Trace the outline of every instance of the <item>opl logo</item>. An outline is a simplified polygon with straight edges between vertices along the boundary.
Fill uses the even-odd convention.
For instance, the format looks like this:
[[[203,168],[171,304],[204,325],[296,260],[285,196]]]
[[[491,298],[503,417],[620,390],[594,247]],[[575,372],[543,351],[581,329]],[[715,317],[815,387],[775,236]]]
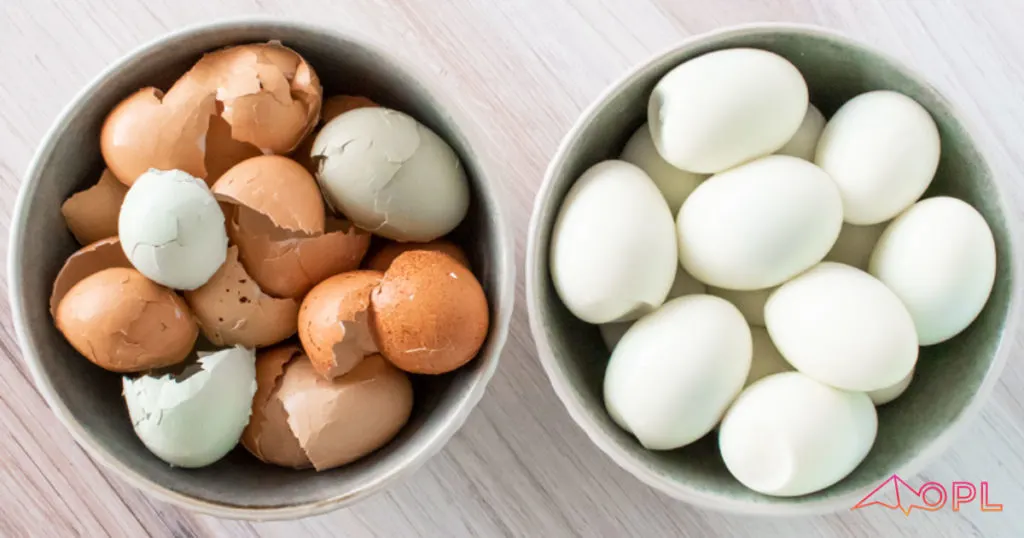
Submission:
[[[1001,512],[1004,505],[989,503],[989,485],[987,481],[981,481],[978,488],[973,482],[953,481],[949,492],[942,484],[935,482],[927,482],[918,489],[913,488],[899,476],[894,474],[862,499],[851,510],[877,505],[894,510],[899,510],[908,516],[914,509],[931,512],[944,508],[950,499],[952,511],[959,511],[962,506],[979,499],[979,507],[982,512]],[[895,504],[885,497],[891,491],[895,492]]]

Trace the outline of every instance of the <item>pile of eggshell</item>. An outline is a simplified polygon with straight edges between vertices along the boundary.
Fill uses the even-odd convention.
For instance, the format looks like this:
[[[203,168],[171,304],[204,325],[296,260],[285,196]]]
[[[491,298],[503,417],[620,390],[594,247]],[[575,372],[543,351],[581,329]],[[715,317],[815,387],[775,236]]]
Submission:
[[[165,93],[150,86],[127,97],[108,114],[99,142],[106,168],[97,184],[72,196],[61,207],[70,231],[84,247],[70,256],[54,282],[50,308],[57,327],[80,354],[105,370],[140,375],[123,378],[124,395],[135,432],[149,450],[173,466],[209,466],[241,443],[261,461],[288,467],[326,470],[355,460],[387,444],[410,418],[414,397],[410,374],[442,374],[459,368],[477,355],[489,328],[487,299],[462,250],[444,237],[464,219],[470,202],[469,184],[457,155],[438,135],[408,115],[354,95],[322,99],[323,90],[314,69],[298,53],[276,42],[229,47],[205,55]]]
[[[920,347],[947,341],[965,329],[979,315],[993,287],[997,260],[992,232],[979,212],[961,200],[940,195],[918,201],[931,183],[940,161],[940,134],[930,114],[914,100],[893,91],[873,91],[849,99],[828,121],[809,101],[808,87],[798,68],[782,57],[762,50],[732,49],[709,53],[679,65],[663,77],[650,95],[647,122],[629,139],[619,159],[596,163],[573,184],[558,214],[550,248],[550,271],[560,299],[577,318],[598,325],[612,353],[604,378],[604,401],[611,418],[649,450],[672,450],[692,443],[717,428],[720,453],[728,470],[745,486],[771,496],[797,496],[824,489],[852,472],[869,453],[877,433],[876,407],[897,398],[911,383]]]

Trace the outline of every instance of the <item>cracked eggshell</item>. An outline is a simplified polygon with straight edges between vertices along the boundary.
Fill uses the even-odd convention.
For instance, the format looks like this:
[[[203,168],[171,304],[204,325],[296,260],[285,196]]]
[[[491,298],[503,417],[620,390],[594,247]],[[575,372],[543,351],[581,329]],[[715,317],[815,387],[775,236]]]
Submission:
[[[381,353],[399,368],[411,373],[438,374],[449,372],[463,365],[474,357],[486,338],[489,325],[489,311],[486,297],[480,284],[470,270],[446,254],[430,251],[409,251],[396,258],[371,296],[371,326]]]
[[[61,211],[69,229],[80,244],[86,245],[102,239],[117,235],[117,225],[120,208],[128,188],[115,177],[109,170],[105,169],[97,183],[88,189],[74,194],[62,204]]]
[[[318,126],[320,127],[336,117],[350,110],[368,107],[378,107],[378,104],[366,97],[345,95],[337,95],[324,99]],[[317,171],[317,166],[312,157],[313,144],[320,129],[316,130],[304,139],[292,154],[293,158],[311,173],[315,175]]]
[[[379,235],[398,241],[427,242],[449,233],[464,219],[469,206],[469,183],[456,153],[442,138],[413,118],[401,112],[382,107],[353,109],[328,122],[316,137],[312,151],[313,159],[318,165],[317,179],[327,201],[332,208],[344,214],[358,226]]]
[[[289,426],[287,413],[281,401],[275,397],[280,386],[280,381],[288,365],[295,360],[304,360],[302,350],[298,345],[288,344],[264,350],[257,354],[256,363],[256,373],[257,389],[253,400],[250,420],[241,437],[241,444],[252,454],[263,462],[299,469],[310,468],[312,465]]]
[[[222,199],[227,198],[233,203],[246,206],[267,216],[276,226],[292,231],[300,231],[312,234],[323,233],[325,224],[325,211],[322,197],[315,180],[300,164],[286,157],[268,155],[254,157],[236,165],[222,175],[212,188],[213,193]]]
[[[184,300],[171,290],[154,283],[133,268],[113,267],[95,273],[81,280],[67,292],[57,306],[55,318],[57,327],[76,350],[92,362],[105,369],[117,372],[135,372],[168,366],[181,362],[189,355],[198,335],[198,327]]]
[[[389,242],[367,258],[364,265],[367,269],[385,272],[397,257],[403,253],[412,250],[423,250],[441,252],[451,257],[467,268],[471,267],[468,258],[462,249],[454,243],[445,239],[438,239],[427,243],[407,243]]]
[[[224,215],[205,182],[179,170],[164,171],[150,170],[139,178],[128,191],[119,216],[118,229],[122,247],[133,266],[150,279],[171,288],[187,290],[195,289],[207,282],[225,260],[227,248],[227,238]]]
[[[195,290],[184,292],[185,299],[192,309],[205,336],[214,344],[220,346],[239,345],[250,348],[259,348],[273,345],[294,335],[297,329],[298,301],[294,299],[278,299],[265,294],[245,270],[238,258],[238,247],[232,246],[228,248],[226,261],[207,283]]]
[[[117,237],[109,237],[95,242],[83,247],[74,253],[68,258],[55,279],[50,300],[50,309],[51,315],[55,316],[59,304],[63,298],[72,287],[85,278],[102,270],[114,267],[121,267],[130,268],[131,264],[124,253]]]
[[[200,352],[198,363],[185,369],[181,375],[145,376],[135,379],[123,378],[124,395],[135,432],[148,449],[155,455],[173,466],[192,468],[207,466],[222,458],[236,446],[243,431],[249,420],[252,401],[257,388],[254,351],[239,346],[210,353]]]
[[[303,300],[298,315],[299,336],[304,350],[318,373],[328,380],[347,373],[368,355],[378,353],[378,348],[373,339],[368,322],[371,292],[380,284],[383,273],[376,271],[352,271],[333,276],[316,285]]]

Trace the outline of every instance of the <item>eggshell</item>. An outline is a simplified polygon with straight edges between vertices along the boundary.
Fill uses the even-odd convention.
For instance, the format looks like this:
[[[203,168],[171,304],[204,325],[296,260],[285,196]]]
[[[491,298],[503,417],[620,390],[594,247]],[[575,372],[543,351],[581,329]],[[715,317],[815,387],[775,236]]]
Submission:
[[[691,295],[669,301],[660,308],[637,321],[626,333],[613,351],[604,378],[604,399],[607,410],[620,426],[634,434],[643,446],[652,450],[671,450],[692,443],[712,430],[743,386],[751,365],[752,345],[750,330],[737,309],[722,299],[707,295]]]
[[[672,215],[666,202],[652,180],[639,168],[623,161],[609,160],[590,167],[572,186],[563,201],[553,228],[550,249],[550,270],[555,289],[565,306],[577,317],[589,323],[598,324],[635,319],[655,309],[664,302],[674,279],[678,262]]]
[[[676,276],[671,287],[668,295],[666,301],[687,295],[702,294],[706,292],[706,288],[704,284],[698,281],[691,276],[683,269],[679,267],[676,272]],[[629,321],[615,322],[600,325],[599,327],[602,337],[610,351],[614,349],[618,342],[628,329],[634,323],[634,319]]]
[[[312,465],[289,426],[287,413],[281,401],[275,397],[280,386],[279,382],[289,364],[296,360],[304,360],[302,350],[298,345],[288,344],[260,351],[257,355],[256,362],[257,389],[253,399],[250,419],[240,440],[241,444],[252,454],[263,462],[299,469],[311,468]]]
[[[450,256],[463,266],[469,268],[470,266],[467,256],[459,246],[445,239],[439,239],[426,243],[407,243],[389,242],[372,255],[368,256],[363,265],[368,269],[384,272],[399,255],[410,250],[426,250],[440,252]]]
[[[238,164],[223,174],[211,189],[217,196],[230,198],[236,204],[244,205],[267,216],[276,226],[293,231],[301,231],[312,234],[323,233],[325,224],[325,211],[321,194],[313,177],[298,163],[286,157],[269,155],[251,158]]]
[[[61,211],[69,229],[79,243],[86,245],[102,239],[117,235],[117,224],[120,207],[128,189],[110,171],[105,169],[97,183],[91,187],[73,195],[62,204]]]
[[[380,105],[365,97],[345,95],[335,95],[323,100],[320,121],[318,126],[322,126],[331,120],[347,111],[365,107],[375,107]],[[312,158],[312,147],[319,130],[315,130],[309,136],[305,137],[292,154],[294,159],[298,162],[312,174],[317,174],[317,165]]]
[[[318,373],[328,380],[347,373],[368,355],[378,353],[378,348],[373,339],[369,323],[370,298],[372,290],[380,284],[383,273],[376,271],[352,271],[333,276],[316,285],[303,300],[298,314],[299,336],[304,350]]]
[[[172,288],[188,290],[195,289],[207,282],[225,260],[228,241],[224,223],[224,215],[209,189],[203,181],[178,170],[165,171],[151,170],[138,178],[127,193],[119,215],[118,228],[122,248],[134,267],[151,280]]]
[[[771,293],[775,291],[776,287],[743,291],[712,287],[708,287],[708,293],[715,296],[720,297],[728,301],[738,308],[748,323],[753,327],[765,327],[764,311],[764,307]]]
[[[784,146],[796,133],[804,118],[808,105],[808,90],[802,75],[789,61],[773,53],[756,49],[738,48],[707,53],[677,66],[658,82],[651,95],[648,107],[648,121],[654,144],[664,159],[675,167],[697,173],[718,173],[756,158],[771,154]]]
[[[60,301],[55,314],[56,325],[75,349],[93,363],[108,370],[118,372],[137,372],[172,365],[183,361],[190,353],[198,334],[198,328],[184,301],[174,292],[147,279],[133,268],[113,267],[94,273],[75,284]]]
[[[895,294],[881,282],[865,272],[852,267],[831,262],[824,262],[783,285],[771,295],[765,307],[765,320],[771,339],[785,358],[799,371],[819,381],[841,389],[866,392],[891,386],[906,376],[915,366],[918,356],[917,338],[911,316]]]
[[[238,246],[240,258],[246,270],[257,282],[264,292],[274,297],[297,298],[302,296],[317,283],[330,276],[358,268],[369,246],[370,234],[341,219],[327,218],[324,234],[309,234],[302,232],[293,232],[277,227],[265,216],[244,206],[235,206],[228,224],[230,239]]]
[[[872,252],[887,223],[883,223],[866,226],[860,226],[844,223],[834,245],[825,258],[826,261],[832,261],[852,266],[867,272]]]
[[[329,205],[349,218],[358,226],[379,235],[398,241],[428,242],[451,232],[465,217],[469,204],[469,184],[464,170],[454,150],[434,132],[404,113],[382,107],[352,109],[324,125],[314,142],[312,156],[318,167],[317,179]]]
[[[235,347],[207,354],[201,351],[197,366],[187,368],[180,376],[143,376],[134,380],[125,376],[123,380],[124,395],[135,432],[150,451],[173,466],[192,468],[207,466],[222,458],[235,447],[249,419],[252,400],[257,387],[254,363],[254,352],[250,349]]]
[[[996,251],[992,233],[982,215],[967,203],[951,197],[935,197],[918,202],[892,222],[881,236],[870,259],[870,272],[891,289],[907,308],[914,321],[920,345],[925,346],[943,342],[957,335],[973,322],[986,304],[994,283],[996,268]]]
[[[54,282],[50,300],[50,313],[55,317],[58,305],[72,287],[85,278],[102,270],[114,267],[132,267],[123,251],[117,237],[110,237],[95,242],[83,247],[71,255],[59,272]]]
[[[483,289],[471,271],[446,254],[430,251],[409,251],[396,258],[371,296],[370,322],[374,337],[383,355],[400,369],[413,373],[426,374],[440,374],[454,370],[472,359],[485,341],[489,325],[489,309]]]
[[[751,332],[753,347],[751,367],[743,387],[749,386],[755,382],[770,375],[794,370],[793,366],[788,363],[779,352],[771,340],[767,330],[762,327],[751,327]]]
[[[875,406],[880,406],[891,402],[898,398],[906,391],[913,379],[914,369],[909,374],[896,384],[885,388],[873,391],[869,391],[867,394]]]
[[[214,115],[210,119],[206,142],[205,166],[207,172],[205,178],[207,184],[211,186],[226,172],[234,166],[248,159],[262,155],[261,151],[251,144],[234,140],[231,136],[231,126],[220,116]]]
[[[936,124],[927,111],[911,98],[892,91],[873,91],[855,97],[842,106],[826,125],[817,147],[815,161],[836,183],[842,195],[845,222],[858,225],[872,225],[891,219],[914,203],[925,191],[934,177],[940,159],[940,139]]]
[[[265,294],[248,274],[238,259],[238,247],[232,246],[228,249],[226,261],[207,283],[195,290],[184,292],[185,298],[195,315],[205,337],[214,344],[220,346],[240,345],[249,348],[259,348],[273,345],[296,334],[299,303],[296,299],[278,299]]]
[[[646,123],[637,129],[627,142],[619,158],[639,167],[652,179],[667,201],[672,215],[676,215],[681,205],[693,190],[708,176],[704,174],[697,174],[679,169],[665,161],[654,146],[649,127]]]
[[[694,191],[680,209],[677,224],[680,259],[684,268],[697,279],[711,286],[739,290],[756,290],[778,285],[821,261],[836,241],[842,224],[842,203],[835,185],[819,167],[795,157],[775,155],[762,158],[709,178]]]
[[[744,390],[725,416],[719,430],[719,445],[726,467],[736,479],[749,488],[767,495],[786,497],[804,495],[823,489],[839,481],[855,469],[870,451],[877,433],[877,415],[870,399],[864,393],[839,390],[820,383],[798,372],[787,372],[766,377]]]
[[[796,132],[788,142],[774,154],[793,156],[810,162],[814,161],[817,144],[826,124],[825,116],[813,104],[809,104],[803,120]]]

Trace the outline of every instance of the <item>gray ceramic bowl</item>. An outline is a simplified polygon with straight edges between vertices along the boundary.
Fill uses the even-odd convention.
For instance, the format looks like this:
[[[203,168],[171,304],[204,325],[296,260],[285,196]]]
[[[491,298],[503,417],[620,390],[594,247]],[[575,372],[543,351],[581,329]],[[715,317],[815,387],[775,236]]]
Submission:
[[[369,41],[317,27],[260,19],[219,22],[176,32],[137,49],[99,75],[69,104],[45,137],[25,177],[14,213],[10,242],[9,283],[14,321],[25,359],[43,396],[74,436],[91,455],[133,485],[160,498],[188,508],[220,516],[265,519],[298,517],[327,511],[361,499],[406,476],[443,447],[476,405],[495,371],[506,336],[513,304],[515,275],[511,232],[501,214],[499,189],[471,144],[473,136],[451,107],[415,70]],[[416,403],[410,422],[389,445],[356,463],[327,472],[295,471],[262,464],[240,448],[213,466],[195,471],[172,468],[149,453],[134,435],[121,395],[120,377],[93,366],[74,351],[54,327],[48,311],[48,296],[55,275],[76,244],[63,223],[59,205],[72,193],[95,181],[103,165],[98,146],[100,126],[108,110],[131,92],[148,84],[166,88],[204,52],[226,45],[277,39],[301,53],[316,69],[328,94],[344,92],[368,96],[382,104],[406,111],[433,128],[458,151],[471,179],[473,195],[470,214],[454,235],[467,251],[491,305],[491,332],[477,359],[448,376],[415,378]]]
[[[849,509],[864,495],[894,473],[914,473],[949,445],[954,435],[977,412],[992,389],[1009,352],[1018,323],[1021,274],[1014,243],[1015,212],[1010,209],[999,178],[994,177],[980,149],[949,102],[912,70],[868,47],[820,28],[790,25],[762,24],[727,29],[696,37],[644,63],[612,86],[585,111],[561,143],[536,198],[531,224],[526,267],[528,304],[541,362],[564,406],[597,446],[623,468],[650,485],[674,497],[709,508],[753,514],[804,514]],[[801,70],[810,86],[812,101],[828,115],[849,98],[868,90],[889,89],[905,93],[924,105],[936,119],[942,136],[942,159],[937,176],[927,196],[945,193],[965,200],[981,211],[994,231],[998,255],[997,279],[992,295],[979,320],[949,343],[923,349],[913,384],[899,400],[879,409],[879,436],[869,456],[850,476],[823,491],[796,498],[771,498],[748,490],[731,477],[718,454],[715,434],[674,452],[645,451],[634,438],[616,426],[605,412],[602,395],[602,380],[609,354],[596,327],[575,319],[556,296],[549,274],[548,249],[553,223],[566,192],[584,170],[603,159],[616,157],[630,134],[645,121],[648,95],[659,78],[678,64],[709,51],[735,47],[752,47],[770,50],[787,58]]]

